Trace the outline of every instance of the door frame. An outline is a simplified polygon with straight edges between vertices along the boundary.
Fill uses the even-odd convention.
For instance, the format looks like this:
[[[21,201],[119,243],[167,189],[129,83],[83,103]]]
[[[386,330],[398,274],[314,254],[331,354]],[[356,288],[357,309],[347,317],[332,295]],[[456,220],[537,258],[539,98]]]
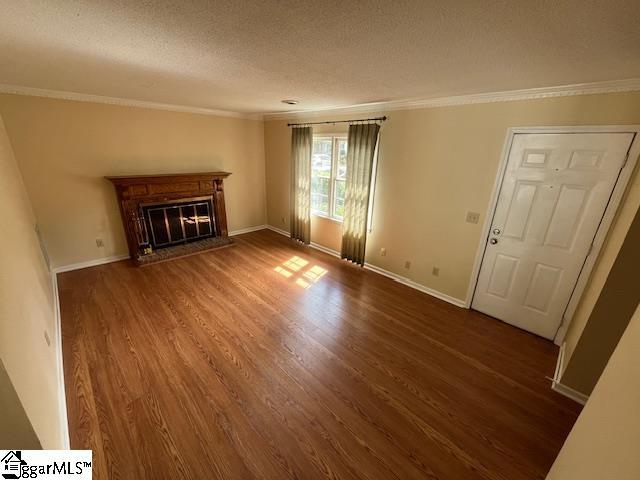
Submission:
[[[630,133],[634,134],[627,156],[626,162],[620,172],[593,240],[591,248],[585,259],[571,296],[564,312],[560,326],[554,338],[555,345],[561,345],[589,279],[608,233],[626,191],[640,154],[640,125],[607,125],[603,126],[550,126],[528,127],[511,127],[507,129],[507,134],[502,150],[501,159],[495,179],[476,254],[465,302],[465,308],[471,308],[490,231],[497,205],[514,137],[518,134],[526,134],[617,133]]]

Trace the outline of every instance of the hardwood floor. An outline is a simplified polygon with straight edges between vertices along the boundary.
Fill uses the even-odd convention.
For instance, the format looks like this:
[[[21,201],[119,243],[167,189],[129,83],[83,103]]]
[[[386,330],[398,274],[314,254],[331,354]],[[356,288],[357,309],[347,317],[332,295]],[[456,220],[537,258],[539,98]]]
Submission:
[[[72,448],[94,449],[94,478],[153,479],[287,479],[480,479],[511,480],[544,478],[578,414],[579,406],[549,389],[558,350],[551,343],[479,313],[461,309],[320,252],[297,245],[285,237],[267,230],[235,237],[237,246],[142,268],[120,262],[59,275],[65,373]]]

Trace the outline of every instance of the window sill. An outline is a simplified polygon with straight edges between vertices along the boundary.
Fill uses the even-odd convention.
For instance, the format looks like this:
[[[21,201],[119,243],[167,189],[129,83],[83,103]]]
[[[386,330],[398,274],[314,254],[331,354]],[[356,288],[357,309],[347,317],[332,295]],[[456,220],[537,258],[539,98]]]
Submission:
[[[343,222],[343,220],[328,216],[316,213],[311,213],[311,215],[315,217],[320,218],[331,221],[337,223],[342,224]]]

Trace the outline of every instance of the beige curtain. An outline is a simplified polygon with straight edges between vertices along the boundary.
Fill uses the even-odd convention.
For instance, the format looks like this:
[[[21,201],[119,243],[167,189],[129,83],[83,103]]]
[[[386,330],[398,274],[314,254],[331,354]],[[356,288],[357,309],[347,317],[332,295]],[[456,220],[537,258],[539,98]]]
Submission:
[[[364,266],[369,201],[371,180],[375,150],[380,126],[375,123],[350,125],[348,136],[347,167],[345,194],[345,205],[342,238],[341,257]]]
[[[310,244],[310,195],[311,173],[311,160],[313,140],[312,127],[293,127],[292,132],[291,169],[291,185],[290,204],[291,219],[290,223],[291,227],[291,238],[298,240],[306,244]]]

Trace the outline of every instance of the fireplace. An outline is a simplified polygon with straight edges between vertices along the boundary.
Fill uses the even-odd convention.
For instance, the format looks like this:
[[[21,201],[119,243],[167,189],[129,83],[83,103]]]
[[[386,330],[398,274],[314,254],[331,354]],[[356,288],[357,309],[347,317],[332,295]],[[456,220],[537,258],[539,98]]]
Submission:
[[[125,232],[131,256],[138,264],[143,265],[229,245],[231,241],[228,237],[224,196],[223,180],[230,174],[225,172],[125,177],[107,177],[116,187]]]
[[[157,249],[204,239],[215,235],[215,218],[213,214],[213,204],[212,197],[196,197],[182,200],[178,200],[168,203],[154,203],[141,205],[144,222],[143,226],[146,243]]]

